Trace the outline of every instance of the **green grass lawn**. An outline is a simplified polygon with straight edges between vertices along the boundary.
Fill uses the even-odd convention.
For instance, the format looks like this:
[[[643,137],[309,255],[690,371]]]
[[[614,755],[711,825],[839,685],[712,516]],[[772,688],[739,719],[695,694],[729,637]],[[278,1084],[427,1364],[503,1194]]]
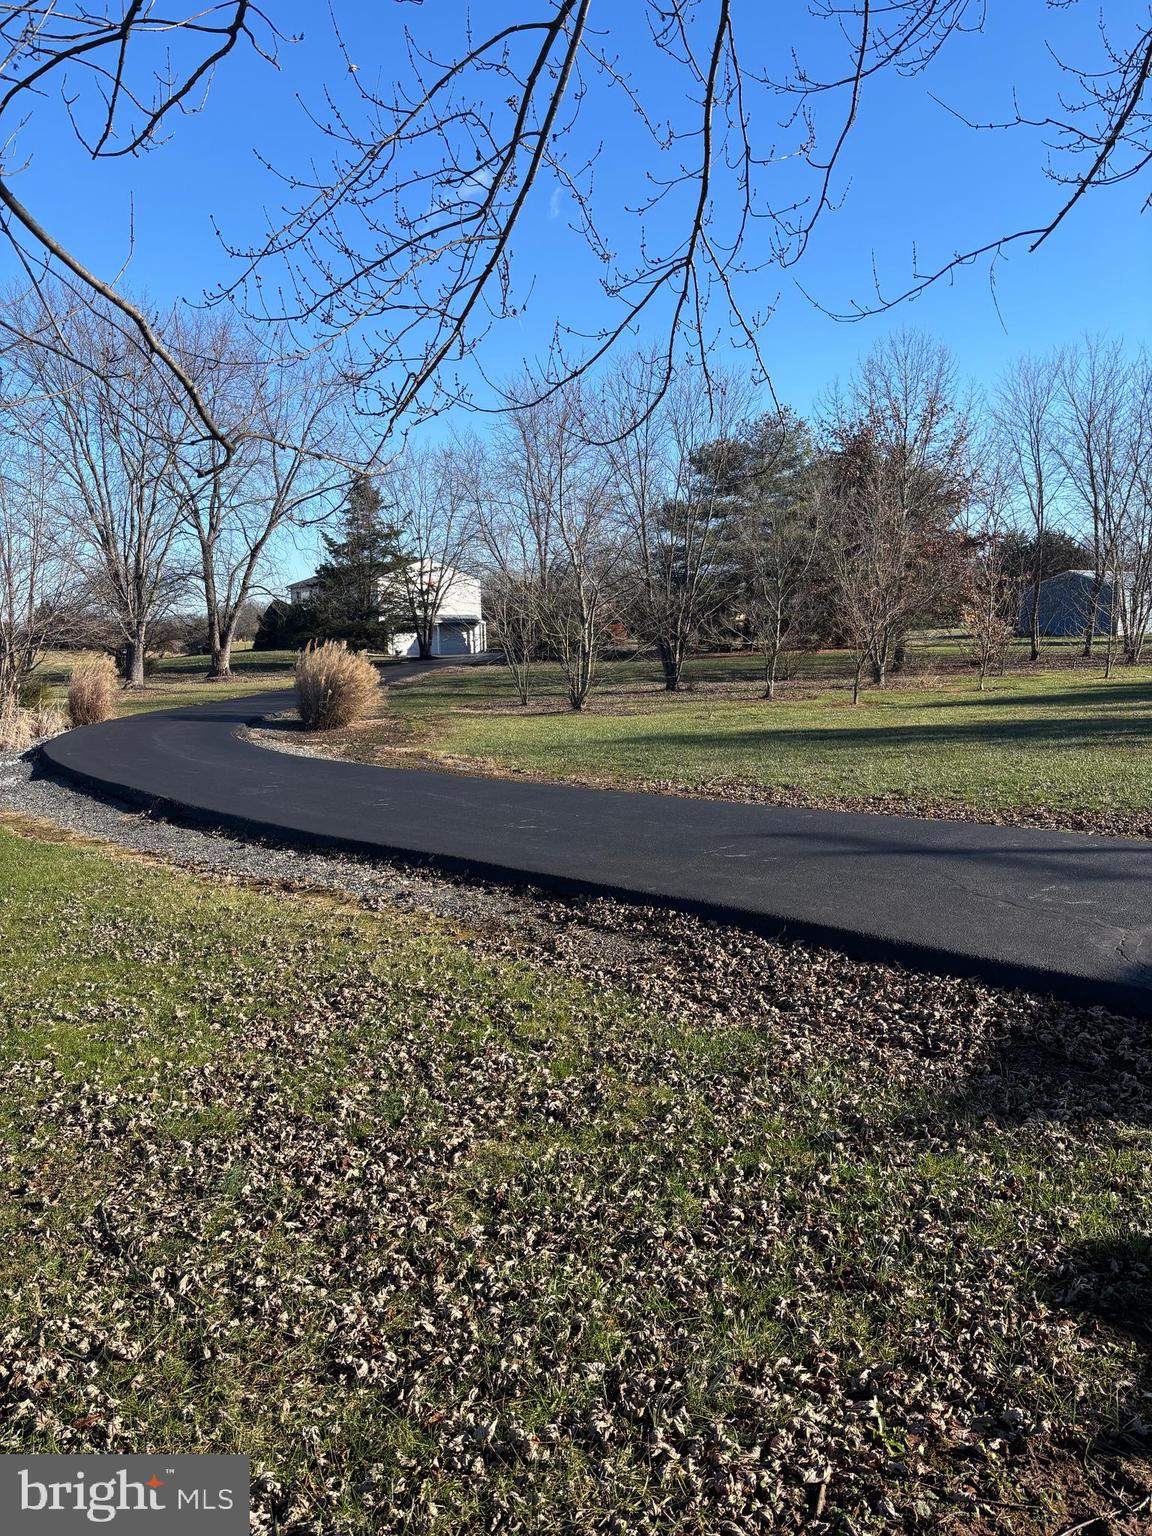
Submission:
[[[433,750],[510,769],[633,783],[708,787],[736,781],[760,789],[801,792],[815,798],[904,796],[919,802],[942,800],[979,808],[1034,807],[1098,811],[1142,811],[1152,806],[1152,668],[1119,668],[1108,682],[1096,673],[1072,670],[1017,672],[991,680],[983,695],[968,673],[866,692],[855,708],[843,687],[794,691],[768,705],[747,680],[754,665],[748,658],[705,658],[689,665],[690,692],[663,695],[651,667],[643,663],[610,664],[604,668],[605,689],[582,715],[565,711],[557,669],[541,669],[540,702],[528,710],[519,709],[501,669],[421,679],[388,696],[388,707],[410,734]]]
[[[1152,1074],[1146,1029],[993,994],[971,983],[916,978],[669,920],[640,963],[565,921],[545,948],[480,937],[429,916],[365,913],[320,897],[243,888],[44,837],[0,824],[0,1444],[6,1451],[233,1451],[251,1454],[280,1530],[546,1533],[801,1530],[819,1503],[830,1531],[1046,1534],[1139,1497],[1147,1373]]]

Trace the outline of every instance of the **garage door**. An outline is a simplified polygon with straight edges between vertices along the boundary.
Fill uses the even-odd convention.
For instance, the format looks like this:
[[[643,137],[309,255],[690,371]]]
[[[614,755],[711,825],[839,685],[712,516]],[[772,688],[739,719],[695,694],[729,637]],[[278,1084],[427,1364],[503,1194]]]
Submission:
[[[439,625],[439,650],[441,655],[470,654],[469,633],[464,627],[456,625]]]

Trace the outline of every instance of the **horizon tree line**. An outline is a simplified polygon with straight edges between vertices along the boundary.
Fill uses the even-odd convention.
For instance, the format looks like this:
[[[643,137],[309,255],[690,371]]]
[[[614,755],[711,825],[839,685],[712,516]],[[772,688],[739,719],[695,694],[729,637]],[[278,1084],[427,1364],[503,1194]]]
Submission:
[[[8,350],[0,438],[0,707],[10,707],[50,644],[115,641],[126,686],[142,685],[150,636],[198,592],[208,677],[228,677],[233,645],[287,550],[318,535],[325,551],[314,600],[293,614],[282,604],[264,616],[265,637],[291,645],[335,635],[369,648],[402,625],[426,653],[454,569],[481,576],[489,622],[521,701],[528,703],[540,661],[558,662],[572,709],[587,705],[601,657],[626,635],[658,659],[665,688],[678,691],[693,648],[740,645],[761,656],[765,699],[772,700],[793,652],[831,644],[850,651],[854,698],[900,669],[913,631],[963,619],[982,681],[1003,659],[1026,590],[1032,660],[1043,653],[1036,597],[1044,577],[1079,564],[1093,573],[1082,649],[1091,655],[1106,589],[1126,660],[1139,660],[1152,610],[1152,372],[1148,359],[1102,338],[1013,365],[988,401],[964,386],[946,349],[912,332],[882,341],[809,422],[784,407],[763,410],[747,378],[685,361],[667,386],[660,353],[634,353],[542,396],[531,373],[507,387],[511,404],[488,435],[409,445],[379,468],[365,447],[349,381],[323,357],[271,353],[224,314],[167,317],[184,367],[235,443],[227,463],[204,451],[202,426],[181,392],[115,318],[60,294],[9,297],[20,327],[38,340]]]

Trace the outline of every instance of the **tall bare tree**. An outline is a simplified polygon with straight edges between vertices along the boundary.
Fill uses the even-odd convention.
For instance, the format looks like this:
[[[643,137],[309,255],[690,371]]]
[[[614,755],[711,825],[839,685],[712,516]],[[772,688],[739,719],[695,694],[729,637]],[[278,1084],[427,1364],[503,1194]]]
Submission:
[[[14,407],[29,432],[37,432],[60,493],[60,509],[72,530],[91,596],[113,619],[123,643],[124,675],[129,687],[142,685],[149,627],[187,590],[188,566],[178,557],[182,522],[172,479],[182,444],[180,425],[187,403],[173,391],[169,377],[157,371],[144,343],[125,333],[107,312],[95,306],[71,307],[51,289],[42,298],[9,309],[26,333],[51,328],[63,335],[65,344],[55,350],[31,343],[9,354],[11,375],[34,404]]]
[[[756,274],[771,263],[786,268],[802,261],[818,224],[832,216],[850,180],[849,160],[863,101],[886,75],[900,88],[932,68],[957,37],[982,30],[982,0],[819,0],[803,24],[783,22],[782,55],[793,63],[783,76],[745,62],[745,50],[758,46],[754,16],[729,0],[644,0],[638,33],[631,13],[602,12],[588,0],[547,0],[505,11],[486,25],[447,28],[442,17],[408,19],[399,55],[407,66],[382,82],[361,68],[360,51],[379,43],[347,21],[344,80],[331,82],[317,123],[331,153],[312,157],[305,172],[282,171],[297,200],[242,257],[255,311],[265,312],[268,291],[288,294],[279,313],[331,335],[360,334],[365,377],[389,423],[399,420],[430,387],[456,399],[460,375],[441,376],[495,321],[520,315],[524,296],[517,278],[518,237],[539,204],[558,199],[600,274],[599,321],[576,329],[560,318],[548,388],[581,374],[644,323],[658,339],[664,388],[675,375],[679,342],[690,341],[707,371],[710,299],[760,363]],[[1152,64],[1152,29],[1134,21],[1123,39],[1103,38],[1099,57],[1068,67],[1060,111],[1039,111],[1064,152],[1068,189],[1022,228],[953,239],[939,268],[913,271],[910,292],[1022,243],[1034,249],[1072,215],[1087,190],[1140,172],[1147,156],[1149,119],[1144,97]],[[609,177],[596,177],[605,142],[618,149],[618,134],[580,130],[610,114],[620,102],[636,132]],[[631,215],[609,234],[604,224],[615,191]],[[789,143],[793,174],[780,175],[780,142]]]
[[[589,337],[561,323],[549,388],[586,369],[644,322],[660,339],[666,383],[674,376],[678,341],[690,340],[708,368],[709,299],[758,356],[757,272],[801,262],[818,224],[832,216],[850,182],[850,158],[864,102],[882,80],[906,91],[962,37],[970,49],[983,27],[985,0],[818,0],[811,15],[784,23],[782,55],[793,62],[782,77],[745,61],[758,44],[756,12],[727,0],[642,0],[639,31],[629,9],[602,13],[588,0],[543,0],[509,8],[483,26],[465,12],[430,15],[398,2],[335,11],[335,18],[372,30],[339,40],[345,57],[335,79],[316,81],[312,125],[328,142],[301,165],[277,167],[289,205],[243,259],[236,283],[248,287],[253,313],[277,309],[318,343],[360,334],[362,375],[390,425],[418,404],[428,387],[455,398],[460,381],[445,368],[478,342],[493,321],[522,313],[522,290],[515,281],[517,249],[541,202],[559,198],[598,270],[606,312]],[[55,273],[80,301],[101,301],[185,392],[215,453],[233,448],[157,323],[47,225],[13,187],[41,117],[63,108],[89,161],[142,154],[164,143],[181,115],[202,109],[213,79],[242,55],[271,57],[285,40],[254,0],[229,0],[181,11],[125,0],[62,7],[57,0],[22,0],[0,12],[0,124],[9,153],[0,181],[0,224],[31,284]],[[998,126],[1024,133],[1044,129],[1041,163],[1058,192],[1018,228],[949,235],[948,256],[890,297],[877,293],[878,308],[1021,244],[1035,250],[1084,207],[1087,193],[1140,176],[1152,157],[1147,90],[1152,73],[1152,23],[1138,14],[1101,29],[1099,44],[1065,63],[1059,100],[1042,100]],[[619,102],[637,131],[627,160],[596,180],[604,145],[578,127],[601,120]],[[396,63],[384,75],[361,68],[360,47]],[[603,223],[614,207],[631,215],[609,238]],[[1063,154],[1053,171],[1052,140]]]
[[[544,603],[551,561],[549,520],[533,515],[533,504],[528,500],[513,437],[505,430],[499,443],[470,440],[462,457],[464,482],[471,507],[490,636],[497,644],[522,706],[529,705],[535,672],[545,646]]]
[[[1100,618],[1101,596],[1118,563],[1117,541],[1135,485],[1132,440],[1135,417],[1132,372],[1121,342],[1092,336],[1062,354],[1059,411],[1056,445],[1071,493],[1075,499],[1093,556],[1093,577],[1085,617],[1083,655],[1091,656]],[[1116,616],[1113,611],[1109,620],[1110,629]]]
[[[1109,592],[1106,675],[1110,673],[1117,633],[1122,639],[1125,659],[1131,664],[1140,659],[1147,630],[1152,619],[1152,507],[1149,503],[1149,484],[1152,477],[1152,370],[1146,353],[1134,358],[1124,358],[1115,384],[1119,395],[1107,404],[1108,428],[1096,434],[1098,472],[1095,479],[1101,490],[1102,524],[1101,537],[1105,566],[1104,589]]]
[[[23,157],[13,148],[56,95],[89,161],[139,155],[163,143],[177,117],[199,110],[219,66],[246,42],[269,58],[279,35],[252,0],[227,0],[180,15],[137,0],[98,0],[92,4],[61,6],[54,0],[25,0],[0,11],[0,124],[9,153],[0,176],[0,233],[9,242],[34,294],[47,310],[95,307],[103,329],[121,329],[124,345],[137,348],[181,390],[206,442],[227,455],[231,446],[196,384],[165,337],[165,327],[149,309],[128,297],[117,282],[104,279],[27,205],[12,187]],[[101,353],[74,349],[90,338],[85,325],[60,328],[21,324],[37,307],[25,305],[0,316],[0,328],[20,347],[32,340],[86,368],[101,367]]]
[[[1141,660],[1147,634],[1152,625],[1152,359],[1144,352],[1134,366],[1130,435],[1131,483],[1123,526],[1119,533],[1116,588],[1125,640],[1125,659],[1132,665]]]
[[[747,384],[734,375],[717,372],[706,389],[697,367],[685,366],[667,391],[662,389],[662,358],[651,353],[634,355],[608,374],[594,410],[594,426],[611,470],[625,541],[621,570],[629,616],[640,640],[656,648],[667,691],[678,691],[689,644],[719,603],[722,590],[721,554],[726,528],[724,513],[732,493],[733,475],[746,456],[740,436],[751,396]]]
[[[505,419],[500,430],[498,512],[482,522],[482,538],[499,569],[531,598],[542,642],[561,664],[571,709],[582,710],[590,694],[609,625],[618,611],[614,583],[622,551],[610,460],[596,442],[583,389],[573,383],[541,400],[536,397],[530,380],[517,386],[528,399]]]
[[[1034,555],[1030,576],[1029,623],[1030,661],[1038,661],[1041,652],[1040,589],[1045,576],[1044,555],[1052,517],[1066,473],[1055,443],[1056,415],[1060,397],[1061,359],[1055,355],[1044,357],[1025,357],[1016,362],[1002,378],[993,406],[993,417],[997,430],[996,451],[1008,470],[1013,490],[1026,506]]]
[[[990,445],[973,483],[974,506],[967,525],[968,546],[962,567],[959,616],[968,636],[968,648],[977,666],[980,692],[985,690],[987,677],[993,670],[1002,672],[1017,628],[1020,598],[1020,576],[1012,557],[1008,511],[1018,487],[1019,466],[1000,455],[998,443]]]
[[[211,316],[191,325],[185,320],[172,328],[179,360],[233,445],[227,458],[216,454],[207,464],[198,450],[196,424],[188,410],[170,416],[176,435],[170,473],[174,497],[195,546],[208,630],[210,679],[228,678],[237,627],[267,567],[277,538],[330,518],[346,479],[348,389],[342,375],[322,356],[293,357],[287,345],[267,346],[267,338],[252,339],[226,317]]]
[[[436,448],[409,447],[390,465],[383,479],[383,494],[409,560],[400,574],[404,600],[411,609],[420,657],[431,657],[436,623],[464,567],[468,566],[476,535],[473,497],[470,491],[468,452],[449,445]]]
[[[945,349],[906,331],[882,343],[865,360],[846,399],[834,400],[830,428],[833,449],[824,483],[824,494],[840,616],[859,654],[854,697],[858,697],[860,671],[866,661],[875,685],[881,688],[912,627],[931,621],[947,596],[955,594],[961,548],[957,524],[971,496],[973,426],[969,409],[959,398],[954,363]]]
[[[12,714],[23,688],[58,635],[61,620],[70,609],[76,590],[76,570],[67,526],[61,518],[53,481],[43,456],[32,446],[6,435],[1,446],[4,456],[0,471],[0,717]]]

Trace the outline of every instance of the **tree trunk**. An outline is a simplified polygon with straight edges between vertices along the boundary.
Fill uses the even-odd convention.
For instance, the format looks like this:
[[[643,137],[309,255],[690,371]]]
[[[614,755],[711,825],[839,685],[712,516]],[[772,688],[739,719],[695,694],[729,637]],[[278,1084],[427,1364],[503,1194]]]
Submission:
[[[1037,662],[1040,658],[1040,629],[1039,612],[1040,590],[1042,578],[1042,568],[1038,559],[1032,587],[1032,600],[1030,618],[1030,662]]]
[[[1092,657],[1100,598],[1104,579],[1103,574],[1099,574],[1094,579],[1092,589],[1082,655],[1086,658]]]
[[[765,657],[765,670],[764,677],[765,687],[764,696],[765,700],[771,702],[775,697],[776,683],[779,653],[775,648]]]
[[[1104,676],[1106,680],[1111,678],[1114,659],[1117,626],[1115,620],[1114,604],[1109,613]],[[1115,595],[1116,583],[1113,582],[1113,605]]]
[[[211,638],[211,656],[208,680],[213,681],[225,680],[231,677],[231,653],[235,631],[231,627],[222,635],[218,633]]]
[[[594,654],[595,638],[591,630],[587,630],[578,637],[578,652],[569,671],[569,697],[572,710],[578,712],[582,710],[591,690],[594,671]]]
[[[143,688],[145,681],[145,662],[147,623],[136,624],[133,638],[129,641],[126,651],[124,678],[127,686],[131,688]]]
[[[682,648],[673,640],[662,638],[657,641],[657,651],[663,674],[664,687],[666,691],[680,691],[683,657]]]
[[[231,676],[231,652],[238,620],[239,606],[234,607],[230,621],[226,624],[221,624],[221,611],[215,599],[214,589],[209,589],[208,608],[209,649],[210,660],[207,681],[225,680]]]
[[[0,717],[11,715],[19,707],[21,687],[23,681],[22,670],[12,649],[5,644],[0,646]]]

